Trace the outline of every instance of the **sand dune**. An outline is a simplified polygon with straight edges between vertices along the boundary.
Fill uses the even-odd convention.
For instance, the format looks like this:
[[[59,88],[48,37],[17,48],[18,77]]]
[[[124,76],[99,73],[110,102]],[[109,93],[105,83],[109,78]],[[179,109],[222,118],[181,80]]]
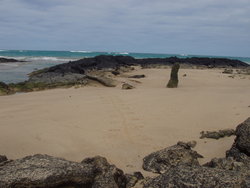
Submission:
[[[140,69],[129,73],[130,75],[137,74],[145,74],[146,78],[138,79],[139,83],[130,78],[130,83],[134,84],[137,89],[129,90],[121,90],[120,84],[117,88],[95,87],[90,87],[63,89],[58,89],[0,97],[0,153],[14,159],[37,153],[45,153],[51,155],[63,157],[70,160],[80,161],[86,157],[101,155],[107,157],[109,161],[128,172],[141,170],[142,158],[149,153],[172,145],[179,141],[185,141],[196,140],[198,143],[195,149],[205,157],[201,162],[205,162],[214,157],[222,157],[233,142],[233,137],[217,140],[199,139],[201,130],[215,130],[227,128],[234,128],[250,115],[250,76],[230,78],[225,74],[221,74],[221,70],[206,70],[180,69],[180,81],[179,88],[175,89],[165,88],[171,69]],[[187,77],[181,77],[185,73]]]

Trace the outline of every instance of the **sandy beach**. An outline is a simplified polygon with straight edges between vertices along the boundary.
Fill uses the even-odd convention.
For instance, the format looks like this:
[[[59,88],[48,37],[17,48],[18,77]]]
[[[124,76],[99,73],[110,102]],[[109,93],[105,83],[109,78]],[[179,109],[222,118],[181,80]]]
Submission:
[[[180,69],[179,85],[178,89],[170,89],[165,87],[170,76],[170,69],[140,69],[130,72],[126,75],[145,74],[146,78],[129,80],[137,88],[130,90],[121,90],[121,84],[114,88],[110,88],[99,86],[89,86],[80,88],[58,89],[28,93],[23,93],[0,97],[0,153],[14,159],[38,153],[53,155],[75,161],[80,161],[85,158],[100,155],[105,157],[112,163],[126,172],[143,171],[141,167],[143,157],[150,153],[175,144],[179,141],[198,141],[195,149],[204,156],[200,163],[208,161],[214,157],[223,157],[232,144],[235,137],[222,138],[218,140],[206,139],[199,139],[201,131],[217,130],[228,128],[234,128],[248,117],[250,113],[250,76],[237,76],[231,79],[228,74],[221,74],[222,70],[216,69]],[[187,73],[186,77],[181,76]]]

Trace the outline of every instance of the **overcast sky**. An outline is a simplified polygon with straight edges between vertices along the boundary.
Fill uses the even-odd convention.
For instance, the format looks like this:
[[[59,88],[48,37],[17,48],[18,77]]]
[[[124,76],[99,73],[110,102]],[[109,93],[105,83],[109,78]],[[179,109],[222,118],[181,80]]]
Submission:
[[[42,50],[75,50],[137,52],[170,53],[193,54],[216,55],[250,56],[250,0],[0,0],[0,49],[19,49]]]

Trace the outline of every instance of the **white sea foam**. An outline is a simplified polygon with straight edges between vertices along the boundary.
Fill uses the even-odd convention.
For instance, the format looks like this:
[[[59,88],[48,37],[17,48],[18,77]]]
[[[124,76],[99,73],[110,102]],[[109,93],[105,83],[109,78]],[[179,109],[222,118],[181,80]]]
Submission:
[[[44,57],[27,57],[26,60],[35,61],[41,60],[44,61],[68,61],[72,59],[61,58],[55,57],[42,56]]]
[[[130,53],[126,52],[117,52],[114,54],[127,55]]]
[[[76,53],[91,53],[91,51],[71,51],[69,52]]]

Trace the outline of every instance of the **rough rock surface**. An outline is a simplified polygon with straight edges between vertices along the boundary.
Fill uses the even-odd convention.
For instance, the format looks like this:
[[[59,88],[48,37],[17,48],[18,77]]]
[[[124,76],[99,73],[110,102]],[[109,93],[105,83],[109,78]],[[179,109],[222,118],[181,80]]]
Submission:
[[[192,166],[180,165],[182,166],[173,167],[171,168],[163,174],[155,178],[153,178],[145,182],[144,188],[161,188],[170,187],[193,188],[222,188],[220,187],[232,188],[239,187],[244,188],[248,188],[250,185],[250,178],[238,173],[237,171],[218,169],[220,168],[212,168],[200,166]]]
[[[234,135],[235,135],[235,130],[233,129],[222,129],[224,130],[214,131],[203,131],[200,133],[201,135],[200,137],[201,139],[206,138],[219,139],[227,136],[228,137]]]
[[[179,142],[178,144],[164,149],[150,154],[143,159],[143,168],[144,170],[162,174],[169,170],[171,167],[185,164],[186,165],[191,166],[195,166],[199,165],[198,158],[202,158],[202,156],[195,151],[194,152],[191,148],[190,143]]]
[[[82,74],[72,73],[74,74],[65,73],[67,74],[53,73],[46,73],[42,74],[39,74],[35,76],[30,77],[29,82],[38,83],[52,84],[57,83],[63,83],[67,84],[78,83],[86,83],[87,81],[87,76]]]
[[[135,186],[137,183],[139,181],[144,179],[144,177],[141,172],[135,172],[132,174],[125,174],[126,178],[126,188],[130,188]]]
[[[249,118],[244,121],[244,122],[237,126],[236,131],[235,147],[241,152],[246,154],[246,155],[250,156],[250,116]]]
[[[44,187],[53,187],[67,185],[77,185],[88,186],[93,180],[95,173],[93,166],[86,164],[82,164],[65,160],[60,158],[53,157],[46,155],[36,154],[38,155],[30,156],[12,161],[0,167],[0,187],[8,188],[19,187]]]
[[[98,156],[96,156],[96,157],[84,159],[81,163],[90,165],[94,167],[96,174],[96,175],[93,182],[91,186],[93,188],[107,188],[105,187],[114,188],[125,188],[126,186],[126,177],[123,173],[123,171],[117,168],[113,165],[110,165],[105,158]]]
[[[179,63],[175,63],[172,67],[171,72],[170,79],[167,85],[168,88],[177,88],[178,86],[178,72],[180,67]]]
[[[8,160],[6,156],[2,155],[0,155],[0,163],[3,162],[7,161]]]
[[[122,89],[126,90],[131,89],[133,89],[135,87],[127,83],[125,83],[122,85]]]

